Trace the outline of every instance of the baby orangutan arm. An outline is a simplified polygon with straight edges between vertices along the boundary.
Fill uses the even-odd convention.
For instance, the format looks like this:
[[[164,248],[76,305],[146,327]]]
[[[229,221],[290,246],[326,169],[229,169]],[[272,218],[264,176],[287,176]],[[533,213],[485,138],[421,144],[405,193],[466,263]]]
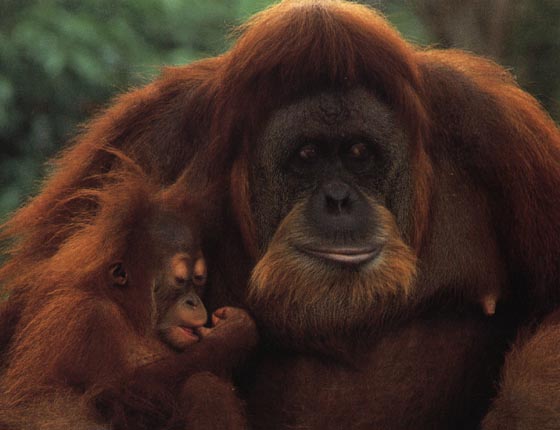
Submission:
[[[207,360],[207,368],[200,370],[207,370],[217,374],[224,372],[231,372],[231,370],[242,363],[256,346],[258,341],[258,335],[255,323],[246,311],[238,308],[228,307],[224,307],[215,311],[212,316],[212,328],[200,328],[199,332],[202,338],[201,343],[209,343],[209,348],[213,349],[212,357]]]
[[[187,349],[136,369],[124,380],[115,381],[115,386],[106,387],[96,393],[93,400],[103,418],[119,428],[130,428],[130,424],[138,422],[138,414],[146,416],[146,420],[152,423],[169,418],[168,410],[183,410],[191,427],[190,416],[196,421],[200,419],[197,404],[204,403],[203,399],[208,399],[231,406],[227,411],[233,411],[232,420],[240,423],[243,409],[233,390],[233,386],[227,381],[234,367],[239,366],[256,345],[258,338],[256,327],[252,319],[244,310],[228,307],[217,310],[212,317],[213,328],[198,329],[202,340],[191,345]]]

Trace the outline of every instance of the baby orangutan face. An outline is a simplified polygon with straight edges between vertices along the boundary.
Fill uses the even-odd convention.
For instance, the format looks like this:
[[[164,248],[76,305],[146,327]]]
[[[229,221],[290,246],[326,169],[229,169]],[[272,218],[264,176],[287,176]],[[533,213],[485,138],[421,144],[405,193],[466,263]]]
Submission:
[[[172,256],[167,263],[167,269],[157,277],[154,290],[154,298],[156,310],[156,330],[161,339],[174,349],[181,351],[191,344],[196,343],[199,339],[198,329],[202,327],[207,321],[207,312],[200,296],[206,281],[206,265],[201,252],[198,250],[194,253],[179,253]]]

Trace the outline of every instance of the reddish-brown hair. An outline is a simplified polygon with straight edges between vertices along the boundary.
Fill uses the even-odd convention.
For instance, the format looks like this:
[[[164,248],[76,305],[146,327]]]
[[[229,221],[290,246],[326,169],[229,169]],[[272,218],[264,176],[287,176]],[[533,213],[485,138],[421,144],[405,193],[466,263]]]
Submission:
[[[408,44],[379,14],[364,6],[337,0],[286,0],[260,13],[239,29],[237,42],[223,55],[183,67],[166,70],[156,82],[118,98],[114,105],[90,123],[73,146],[62,154],[43,190],[5,225],[2,237],[13,242],[8,261],[0,270],[0,283],[19,292],[37,283],[28,277],[63,265],[53,255],[67,253],[67,240],[81,230],[84,221],[101,207],[90,195],[103,187],[107,172],[119,172],[123,161],[105,148],[119,148],[162,184],[172,183],[187,166],[186,182],[193,190],[207,189],[213,201],[228,193],[233,216],[222,217],[227,230],[221,251],[207,257],[223,272],[216,303],[243,303],[246,284],[257,253],[251,194],[261,192],[250,183],[250,157],[262,127],[274,110],[293,101],[326,90],[341,90],[361,85],[394,111],[409,140],[412,200],[405,209],[407,219],[399,232],[420,258],[402,259],[387,269],[403,272],[419,261],[417,288],[423,289],[421,297],[437,308],[440,300],[468,299],[484,303],[489,294],[494,307],[503,287],[515,296],[506,308],[508,329],[517,329],[529,302],[538,313],[545,312],[560,302],[560,130],[534,99],[520,89],[507,71],[490,61],[457,51],[423,50]],[[500,342],[489,341],[495,334],[479,331],[502,325],[503,319],[469,329],[471,316],[459,321],[437,313],[435,328],[414,319],[402,338],[393,332],[384,337],[401,358],[391,369],[412,371],[425,356],[412,357],[403,346],[413,335],[416,343],[436,344],[443,356],[430,363],[462,381],[474,374],[485,349],[498,350]],[[86,264],[97,264],[95,244],[83,243]],[[44,300],[46,285],[21,296],[25,300]],[[380,309],[408,318],[406,303],[396,303],[393,309]],[[445,410],[447,403],[433,406],[436,415],[444,418],[454,410]],[[288,379],[289,385],[314,378],[312,366],[299,380]],[[450,345],[457,345],[457,334],[467,333],[466,343],[460,338],[459,352],[447,351]],[[351,381],[338,385],[345,392],[358,393]],[[403,388],[380,384],[400,395]],[[239,252],[242,240],[251,259]],[[274,316],[276,304],[262,310]],[[132,209],[136,204],[131,194],[126,203]],[[426,388],[423,379],[409,386]],[[298,291],[297,300],[307,300],[303,290]],[[24,306],[24,312],[34,312],[36,305]],[[445,357],[452,357],[452,367],[446,367]],[[474,402],[484,405],[486,393]],[[444,388],[453,400],[452,385]],[[10,312],[8,324],[18,320]],[[145,322],[145,314],[131,320]],[[467,357],[464,347],[477,356]],[[483,341],[470,342],[481,334]],[[355,319],[351,311],[343,316]]]

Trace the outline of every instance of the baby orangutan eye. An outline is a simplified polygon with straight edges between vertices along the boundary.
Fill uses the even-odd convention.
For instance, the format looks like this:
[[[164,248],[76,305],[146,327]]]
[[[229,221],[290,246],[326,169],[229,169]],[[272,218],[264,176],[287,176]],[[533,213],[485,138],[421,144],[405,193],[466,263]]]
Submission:
[[[111,266],[109,273],[114,284],[115,285],[122,286],[126,285],[127,281],[127,273],[122,262],[118,262]]]

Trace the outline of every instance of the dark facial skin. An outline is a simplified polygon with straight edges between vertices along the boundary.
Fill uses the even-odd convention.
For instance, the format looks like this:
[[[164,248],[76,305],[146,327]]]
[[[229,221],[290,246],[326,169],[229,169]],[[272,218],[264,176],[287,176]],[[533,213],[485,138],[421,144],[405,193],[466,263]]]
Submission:
[[[250,175],[251,189],[259,191],[252,196],[258,242],[262,255],[253,272],[248,294],[248,302],[254,315],[275,339],[297,348],[328,350],[342,342],[371,338],[371,333],[379,328],[391,310],[410,300],[416,269],[416,256],[406,241],[407,221],[404,215],[409,212],[411,191],[408,144],[396,119],[389,108],[363,89],[354,89],[347,92],[327,92],[304,99],[275,112],[265,126],[252,155]]]
[[[362,89],[355,89],[345,93],[324,93],[297,102],[274,113],[264,130],[252,156],[251,188],[260,191],[251,197],[256,219],[258,241],[263,252],[281,221],[297,202],[304,202],[305,222],[316,243],[312,246],[324,251],[333,250],[329,258],[344,260],[354,251],[364,250],[363,258],[372,257],[371,252],[376,246],[373,239],[377,230],[372,201],[389,207],[398,206],[386,196],[397,194],[407,203],[408,178],[406,172],[408,156],[404,137],[396,120],[390,110],[373,96]],[[344,251],[335,256],[337,250]],[[397,209],[393,212],[398,217]]]
[[[159,337],[172,348],[178,351],[182,351],[200,339],[199,329],[207,322],[208,316],[206,309],[200,297],[203,291],[207,276],[206,264],[200,248],[198,238],[193,234],[193,230],[178,220],[168,215],[164,215],[153,221],[148,232],[153,239],[152,243],[156,268],[153,272],[153,293],[155,312],[155,329]],[[128,274],[123,263],[116,263],[111,269],[112,280],[115,285],[125,286],[128,281]]]

